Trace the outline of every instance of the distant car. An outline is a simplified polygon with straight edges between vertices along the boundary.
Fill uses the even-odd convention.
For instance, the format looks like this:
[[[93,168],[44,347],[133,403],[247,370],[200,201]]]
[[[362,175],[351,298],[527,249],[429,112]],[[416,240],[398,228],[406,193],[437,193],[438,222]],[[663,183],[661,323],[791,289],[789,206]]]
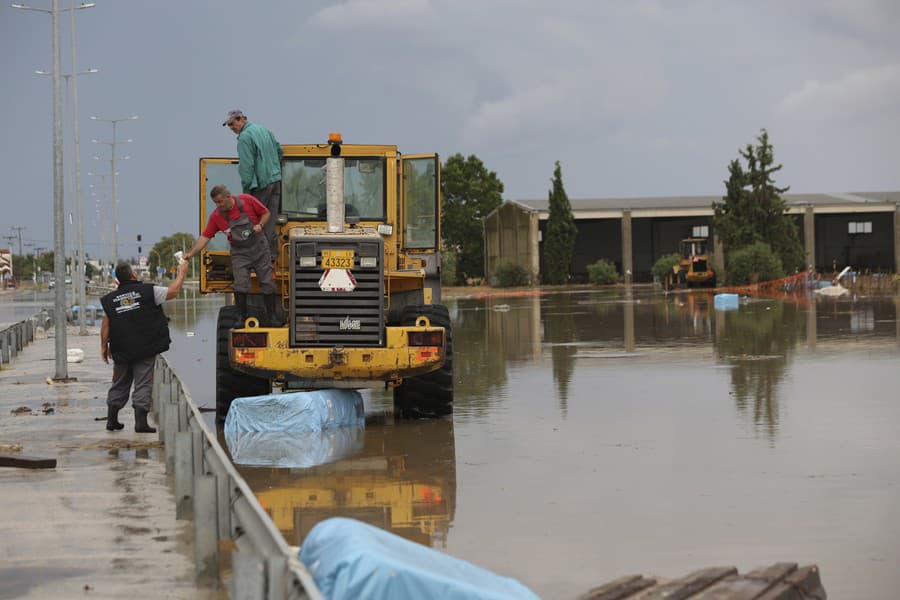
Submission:
[[[11,278],[6,280],[6,289],[16,289],[17,285],[17,283],[15,279]]]

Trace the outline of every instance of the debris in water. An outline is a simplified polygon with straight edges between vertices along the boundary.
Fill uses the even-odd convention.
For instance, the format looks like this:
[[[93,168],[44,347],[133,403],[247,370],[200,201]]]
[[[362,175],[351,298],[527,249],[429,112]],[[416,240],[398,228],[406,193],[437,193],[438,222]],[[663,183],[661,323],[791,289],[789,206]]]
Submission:
[[[849,290],[838,283],[838,284],[833,285],[818,289],[814,290],[817,295],[824,296],[837,297],[849,294]]]
[[[31,414],[31,411],[32,412],[30,408],[26,406],[22,406],[20,407],[12,410],[11,413],[16,415],[21,414]]]

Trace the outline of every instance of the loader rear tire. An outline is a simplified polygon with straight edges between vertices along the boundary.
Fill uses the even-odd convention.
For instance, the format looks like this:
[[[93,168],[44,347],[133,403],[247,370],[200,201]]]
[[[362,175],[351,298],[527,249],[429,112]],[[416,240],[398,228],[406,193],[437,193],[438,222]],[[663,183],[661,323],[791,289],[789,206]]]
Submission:
[[[423,375],[407,378],[394,389],[394,415],[403,418],[430,418],[450,416],[453,410],[453,362],[452,331],[448,308],[442,305],[404,306],[400,320],[400,325],[414,325],[418,316],[427,316],[432,326],[445,327],[446,361],[440,369]]]

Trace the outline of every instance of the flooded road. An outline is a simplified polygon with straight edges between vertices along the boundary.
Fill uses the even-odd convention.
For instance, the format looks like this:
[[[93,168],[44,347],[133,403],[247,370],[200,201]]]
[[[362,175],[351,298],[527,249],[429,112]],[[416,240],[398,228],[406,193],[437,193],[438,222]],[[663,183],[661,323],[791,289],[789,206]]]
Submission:
[[[367,426],[340,439],[322,437],[316,467],[239,467],[289,543],[297,546],[315,522],[333,516],[351,516],[521,581],[545,598],[572,598],[598,584],[632,572],[674,577],[711,565],[735,565],[742,571],[779,561],[818,563],[830,598],[893,598],[900,587],[900,401],[900,347],[899,298],[752,300],[729,312],[714,311],[711,294],[669,294],[637,286],[632,293],[623,289],[562,291],[538,297],[448,299],[454,326],[455,412],[452,421],[393,422],[389,393],[366,392]],[[213,408],[214,328],[220,297],[172,302],[173,347],[168,355],[199,405]]]

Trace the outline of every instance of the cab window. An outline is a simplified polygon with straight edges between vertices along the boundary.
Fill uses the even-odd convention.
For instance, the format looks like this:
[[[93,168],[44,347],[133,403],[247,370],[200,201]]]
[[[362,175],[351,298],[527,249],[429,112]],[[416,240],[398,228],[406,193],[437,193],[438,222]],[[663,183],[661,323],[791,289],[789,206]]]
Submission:
[[[325,187],[325,158],[306,158],[304,159],[285,159],[283,163],[282,196],[281,211],[290,218],[314,220],[325,219],[326,192]],[[344,184],[345,216],[357,216],[364,221],[379,221],[385,219],[385,162],[383,158],[368,158],[344,157]]]
[[[403,158],[405,222],[404,247],[412,249],[431,249],[437,247],[437,234],[438,230],[437,209],[438,180],[437,175],[437,158],[433,156],[418,158],[407,157]]]

